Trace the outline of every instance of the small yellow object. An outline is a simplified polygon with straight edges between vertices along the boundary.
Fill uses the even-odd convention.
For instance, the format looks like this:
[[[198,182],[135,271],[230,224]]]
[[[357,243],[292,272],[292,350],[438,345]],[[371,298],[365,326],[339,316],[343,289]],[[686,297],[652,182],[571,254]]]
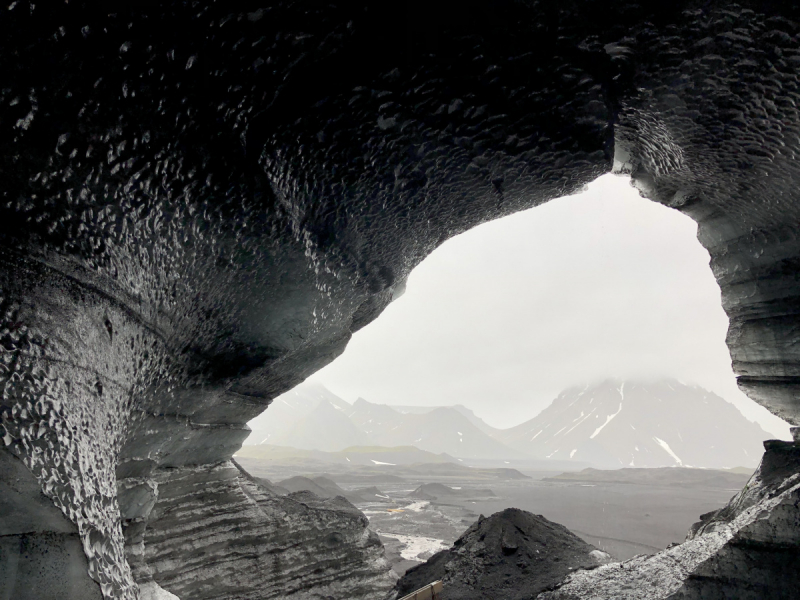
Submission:
[[[405,512],[404,509],[387,509],[388,512],[392,512],[399,513]]]
[[[401,600],[437,600],[443,588],[442,581],[436,581],[418,590],[415,592],[400,599]]]

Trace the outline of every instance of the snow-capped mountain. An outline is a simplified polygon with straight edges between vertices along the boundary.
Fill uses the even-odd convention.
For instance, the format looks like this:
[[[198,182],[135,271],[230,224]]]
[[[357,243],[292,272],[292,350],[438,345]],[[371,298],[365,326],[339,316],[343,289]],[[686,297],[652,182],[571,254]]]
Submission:
[[[642,382],[609,380],[599,384],[567,389],[536,417],[509,430],[492,429],[464,406],[436,407],[393,406],[376,404],[360,399],[351,405],[317,383],[307,382],[275,399],[268,410],[249,424],[254,431],[245,443],[249,445],[274,444],[310,450],[339,451],[352,446],[412,446],[430,452],[463,458],[504,459],[532,458],[581,462],[604,468],[682,466],[717,468],[756,465],[763,452],[762,441],[771,437],[760,426],[748,420],[731,404],[709,391],[672,380]]]
[[[596,385],[571,388],[564,391],[547,408],[534,418],[516,427],[501,432],[496,437],[509,446],[534,457],[583,461],[610,468],[631,467],[687,466],[718,468],[756,465],[763,452],[762,441],[771,437],[760,426],[748,420],[731,404],[709,391],[670,380],[648,383],[610,380]]]

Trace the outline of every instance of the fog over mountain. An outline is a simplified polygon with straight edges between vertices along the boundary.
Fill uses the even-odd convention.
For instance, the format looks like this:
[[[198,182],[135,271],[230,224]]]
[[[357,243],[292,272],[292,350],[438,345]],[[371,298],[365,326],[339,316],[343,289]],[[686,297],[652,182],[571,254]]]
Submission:
[[[585,192],[483,224],[446,241],[411,272],[404,295],[389,305],[378,320],[355,332],[344,353],[313,376],[343,398],[353,401],[358,397],[390,405],[464,405],[480,414],[491,426],[507,428],[538,415],[563,389],[581,383],[615,377],[627,380],[672,377],[697,384],[720,395],[774,435],[789,440],[788,425],[745,396],[737,387],[725,341],[728,324],[707,252],[697,240],[697,224],[687,216],[658,203],[643,200],[627,179],[608,174],[591,183]]]
[[[490,426],[464,406],[436,407],[392,406],[372,403],[360,398],[351,405],[315,382],[308,382],[277,398],[269,410],[249,423],[253,431],[245,445],[264,444],[330,452],[337,452],[353,446],[395,447],[412,446],[424,451],[465,459],[537,459],[591,464],[603,468],[676,466],[718,468],[755,465],[761,455],[762,441],[772,437],[757,424],[746,419],[735,406],[709,391],[673,380],[650,382],[608,380],[601,383],[567,389],[536,417],[512,428],[500,430]]]
[[[285,445],[293,445],[286,443],[289,431],[301,420],[310,416],[313,411],[318,408],[321,403],[326,402],[333,406],[343,409],[351,405],[331,392],[322,385],[312,380],[304,382],[293,389],[274,399],[268,410],[249,422],[252,432],[246,443],[251,444],[259,444],[263,443]]]
[[[434,408],[423,414],[403,414],[387,406],[376,405],[359,398],[353,406],[351,418],[369,433],[378,444],[390,446],[412,445],[431,452],[440,453],[444,452],[461,458],[480,458],[503,459],[524,457],[524,453],[513,450],[485,433],[460,411],[453,407],[442,407]]]
[[[608,468],[681,466],[728,468],[740,465],[755,466],[763,451],[762,441],[771,436],[758,425],[745,419],[735,407],[718,396],[699,387],[686,385],[674,380],[645,383],[609,380],[596,385],[571,388],[559,395],[550,406],[533,419],[498,434],[498,439],[528,455],[553,459],[570,459],[591,462]]]

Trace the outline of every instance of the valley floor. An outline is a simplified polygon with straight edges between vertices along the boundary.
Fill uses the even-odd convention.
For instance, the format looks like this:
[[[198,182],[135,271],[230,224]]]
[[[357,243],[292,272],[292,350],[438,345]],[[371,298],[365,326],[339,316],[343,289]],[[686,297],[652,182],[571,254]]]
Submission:
[[[650,474],[639,477],[640,483],[626,483],[595,481],[552,481],[554,472],[527,472],[531,479],[488,479],[485,472],[475,478],[446,476],[436,473],[401,478],[389,472],[392,467],[387,467],[385,481],[374,470],[369,484],[378,487],[382,495],[374,501],[355,504],[370,518],[370,527],[379,534],[386,547],[387,556],[399,574],[450,545],[482,514],[486,516],[510,507],[521,508],[562,524],[589,543],[611,554],[615,559],[624,560],[639,554],[650,554],[663,549],[671,543],[683,541],[690,527],[702,514],[722,507],[746,483],[747,475],[741,475],[741,482],[734,482],[730,476],[721,484],[714,476],[720,472],[707,470],[708,478],[678,485],[668,481],[661,483]],[[274,470],[274,466],[255,459],[241,458],[242,465],[256,477],[286,476],[286,468]],[[454,495],[425,499],[414,493],[420,485],[433,482],[442,483],[456,490]],[[324,474],[347,492],[365,488],[365,482],[349,473]],[[296,473],[314,477],[306,471]]]

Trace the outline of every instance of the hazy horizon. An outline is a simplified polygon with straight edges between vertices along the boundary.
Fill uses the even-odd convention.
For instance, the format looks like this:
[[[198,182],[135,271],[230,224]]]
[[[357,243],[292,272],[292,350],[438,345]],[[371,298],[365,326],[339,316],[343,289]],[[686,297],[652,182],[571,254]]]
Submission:
[[[405,294],[390,305],[378,319],[355,334],[343,355],[311,377],[348,402],[360,397],[377,404],[419,406],[464,405],[493,427],[505,429],[536,416],[565,388],[605,379],[651,379],[672,378],[710,390],[728,401],[770,433],[788,438],[787,424],[747,398],[736,386],[725,339],[728,323],[709,264],[709,255],[696,239],[696,223],[683,214],[640,197],[627,178],[606,175],[591,184],[586,192],[481,225],[445,242],[411,273]]]
[[[551,404],[558,396],[573,389],[578,389],[586,387],[594,387],[608,381],[642,384],[642,385],[653,384],[669,380],[690,386],[696,385],[704,389],[708,389],[694,383],[664,376],[665,377],[635,378],[620,378],[608,377],[577,383],[563,389],[546,403],[540,411],[531,416],[501,427],[496,427],[490,423],[490,419],[485,418],[487,414],[476,410],[472,410],[476,416],[494,428],[501,430],[510,429],[537,416]],[[460,402],[449,404],[402,404],[372,400],[361,395],[351,398],[345,398],[331,389],[314,374],[293,389],[306,385],[321,385],[329,392],[351,405],[360,399],[376,405],[386,406],[394,409],[401,408],[429,409],[454,407],[459,405],[472,409]],[[712,392],[724,399],[741,411],[734,403],[717,394],[711,390],[706,390]],[[754,421],[766,429],[755,417],[748,420]],[[777,425],[782,428],[782,422]],[[786,427],[792,426],[786,423]]]

